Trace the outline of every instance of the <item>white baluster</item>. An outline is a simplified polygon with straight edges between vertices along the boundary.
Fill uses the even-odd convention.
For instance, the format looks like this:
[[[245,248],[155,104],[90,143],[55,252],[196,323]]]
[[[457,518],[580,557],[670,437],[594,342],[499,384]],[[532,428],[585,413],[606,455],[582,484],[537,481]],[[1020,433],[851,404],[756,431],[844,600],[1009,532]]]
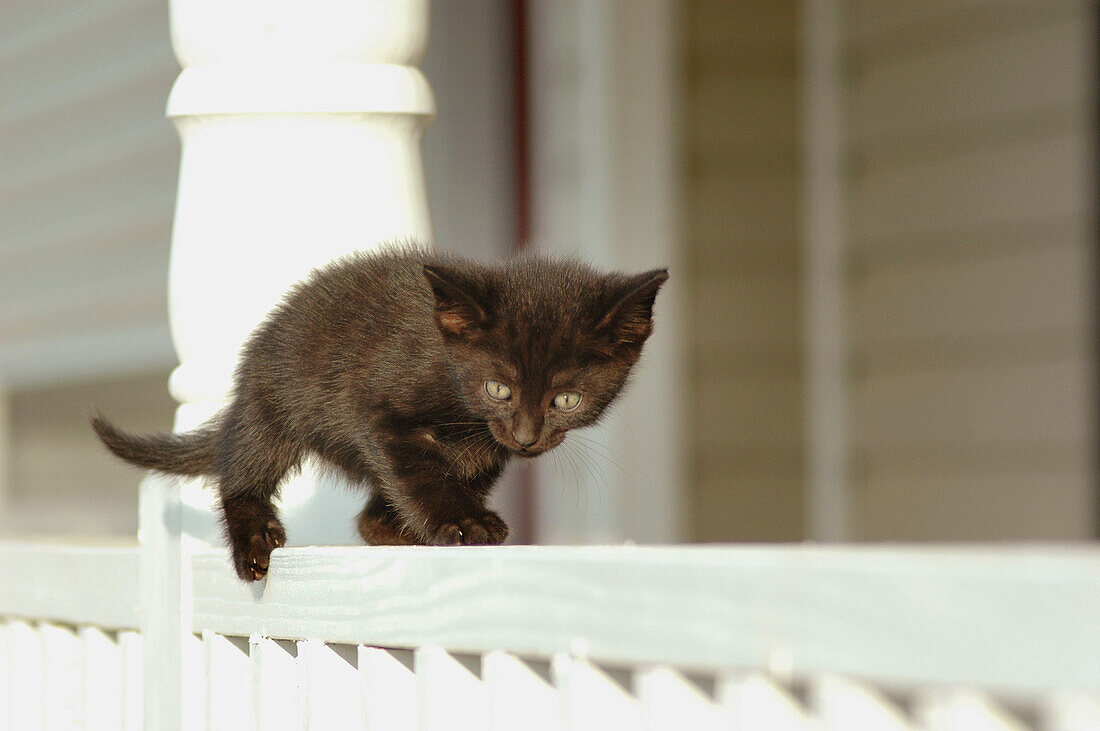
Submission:
[[[12,731],[12,719],[11,715],[13,684],[11,669],[13,657],[10,636],[10,626],[7,620],[0,618],[0,731]]]
[[[850,680],[833,676],[825,676],[814,680],[812,687],[812,707],[822,729],[839,731],[856,728],[878,731],[905,731],[910,728],[910,724],[900,709],[871,688]]]
[[[913,714],[922,728],[928,731],[1024,731],[1026,726],[981,692],[965,689],[945,689],[923,692],[914,702]]]
[[[299,684],[305,695],[303,708],[305,720],[304,728],[336,731],[353,730],[357,731],[362,728],[362,712],[357,667],[357,651],[353,647],[345,645],[330,646],[319,640],[297,642]]]
[[[171,724],[170,728],[178,727],[188,731],[206,731],[208,715],[207,705],[209,680],[205,648],[202,638],[187,631],[183,637],[180,666],[178,671],[181,677],[180,682],[179,696],[182,700],[182,707],[174,718],[162,713],[158,715],[158,722]],[[146,696],[145,709],[148,714],[150,701],[155,699],[159,694],[159,688],[157,692],[151,692]],[[149,652],[147,648],[143,655],[148,663]],[[154,725],[147,724],[147,728],[158,728]],[[146,688],[149,681],[147,677]]]
[[[1100,729],[1100,695],[1091,695],[1081,692],[1059,691],[1053,693],[1041,702],[1041,722],[1038,727],[1042,731],[1086,731]]]
[[[596,731],[606,729],[621,729],[625,731],[643,728],[639,702],[623,687],[603,671],[585,660],[565,655],[558,655],[553,659],[552,668],[555,685],[563,696],[563,727],[572,731]]]
[[[411,652],[400,651],[410,657],[404,662],[391,651],[376,647],[360,646],[358,650],[359,656],[359,671],[362,683],[362,701],[366,731],[417,731],[418,725],[416,677],[413,670]]]
[[[231,638],[212,632],[204,632],[202,638],[207,684],[207,728],[211,731],[243,731],[256,728],[253,712],[253,690],[247,644],[240,638]]]
[[[142,635],[137,631],[120,631],[118,635],[118,644],[121,652],[122,664],[122,722],[120,728],[124,731],[140,731],[143,727],[143,681],[142,658]]]
[[[188,597],[184,587],[180,526],[180,492],[177,480],[151,472],[141,483],[139,499],[139,538],[142,546],[141,569],[141,611],[142,659],[144,686],[149,691],[142,698],[142,716],[148,727],[166,731],[194,727],[185,725],[184,714],[195,712],[194,699],[185,703],[185,646],[189,641]]]
[[[75,633],[69,628],[43,622],[39,627],[44,655],[43,692],[43,701],[44,728],[49,730],[58,729],[71,729],[79,725],[83,712],[81,644]]]
[[[420,731],[471,731],[485,729],[488,725],[488,707],[485,687],[480,679],[457,659],[441,648],[435,647],[417,648],[415,655]]]
[[[124,675],[122,651],[116,639],[97,627],[85,627],[80,629],[81,656],[83,725],[89,729],[120,729],[123,725],[123,689]]]
[[[44,723],[43,708],[43,686],[44,656],[42,636],[35,628],[23,621],[14,621],[9,626],[9,646],[11,654],[10,676],[11,684],[11,706],[10,711],[12,730],[31,730],[43,728]]]
[[[531,731],[554,731],[561,728],[561,698],[556,689],[526,663],[513,655],[499,651],[493,651],[482,657],[482,677],[487,689],[490,719],[489,728],[493,731],[505,731],[521,728]]]
[[[716,691],[717,701],[730,715],[733,729],[737,731],[808,731],[812,726],[801,705],[791,694],[763,675],[752,673],[750,674],[724,675],[718,679]]]
[[[680,673],[669,667],[660,666],[649,668],[636,672],[634,678],[637,696],[643,711],[643,726],[646,731],[675,731],[679,729],[691,729],[701,731],[716,731],[729,729],[729,715],[716,706],[699,689]]]
[[[297,670],[295,656],[289,647],[292,643],[283,643],[256,635],[250,638],[250,660],[252,668],[253,696],[253,715],[258,721],[257,727],[266,731],[290,730],[304,728],[300,723],[302,714],[299,706]]]

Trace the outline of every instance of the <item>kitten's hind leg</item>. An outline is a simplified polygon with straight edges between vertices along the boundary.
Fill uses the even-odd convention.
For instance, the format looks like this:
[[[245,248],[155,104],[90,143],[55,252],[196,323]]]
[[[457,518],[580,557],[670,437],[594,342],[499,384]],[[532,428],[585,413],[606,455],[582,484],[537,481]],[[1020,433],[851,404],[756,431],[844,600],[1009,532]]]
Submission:
[[[256,581],[266,576],[270,563],[270,554],[276,548],[284,546],[286,542],[286,534],[270,499],[245,496],[222,498],[223,520],[232,551],[234,567],[239,577],[246,581]]]
[[[234,568],[243,581],[257,581],[268,573],[271,551],[286,544],[286,534],[272,501],[277,494],[279,484],[286,472],[299,463],[300,453],[279,440],[277,434],[254,415],[248,420],[241,419],[235,412],[230,412],[219,440],[219,453],[217,461],[219,489],[225,533],[231,548]]]
[[[405,529],[393,507],[386,501],[380,489],[372,489],[371,495],[364,509],[359,515],[357,527],[362,538],[368,545],[419,545],[420,543],[412,534]]]

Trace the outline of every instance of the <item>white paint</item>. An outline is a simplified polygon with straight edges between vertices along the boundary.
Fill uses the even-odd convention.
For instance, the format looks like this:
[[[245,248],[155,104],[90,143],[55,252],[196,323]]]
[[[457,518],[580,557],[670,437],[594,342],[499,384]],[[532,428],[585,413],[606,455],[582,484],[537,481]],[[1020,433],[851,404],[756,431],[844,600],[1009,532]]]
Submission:
[[[530,4],[533,247],[539,251],[582,258],[599,267],[636,272],[668,265],[672,279],[657,299],[655,312],[656,329],[634,374],[633,383],[600,426],[572,435],[563,446],[538,462],[538,538],[540,543],[667,542],[683,539],[682,413],[677,252],[677,169],[675,134],[675,4],[650,0],[628,3],[540,2]]]
[[[17,616],[74,624],[87,623],[107,628],[137,628],[139,597],[139,555],[134,547],[105,546],[24,541],[0,541],[0,615]]]
[[[122,691],[121,704],[122,722],[119,728],[123,731],[140,731],[143,727],[143,701],[144,695],[142,657],[142,637],[137,631],[120,631],[117,636],[122,658]]]
[[[149,708],[150,703],[162,698],[179,698],[182,706],[177,716],[173,717],[162,711],[158,713],[158,723],[166,723],[173,727],[178,727],[186,731],[205,731],[207,727],[208,666],[204,644],[201,636],[185,631],[182,636],[182,645],[179,650],[181,657],[177,671],[179,687],[161,688],[145,695],[145,708]],[[147,669],[147,682],[152,680],[148,675]]]
[[[125,680],[122,648],[116,640],[97,627],[84,627],[79,630],[80,652],[80,680],[73,685],[73,690],[81,695],[82,719],[85,728],[96,729],[123,729],[124,687]]]
[[[257,729],[276,731],[296,731],[301,728],[296,665],[295,656],[291,653],[292,643],[286,642],[282,643],[259,636],[253,636],[249,639],[252,688],[251,692],[252,714],[257,722]]]
[[[945,689],[933,689],[923,694],[914,704],[914,715],[922,729],[929,731],[956,731],[963,729],[970,731],[1024,731],[1025,726],[981,692],[958,688]]]
[[[417,731],[417,683],[412,664],[412,652],[402,651],[407,657],[405,662],[397,658],[392,651],[376,647],[360,646],[358,652],[358,664],[362,685],[362,699],[365,731]]]
[[[624,688],[597,666],[586,660],[569,655],[562,654],[554,657],[552,664],[552,674],[554,682],[562,697],[562,721],[565,728],[577,731],[602,731],[606,729],[641,729],[641,707],[637,700]]]
[[[839,541],[851,538],[849,445],[847,327],[845,310],[847,234],[845,219],[845,136],[842,104],[846,87],[844,81],[842,11],[836,0],[805,0],[800,7],[801,99],[802,169],[803,311],[805,347],[806,412],[807,533],[812,540]]]
[[[1076,731],[1082,729],[1100,729],[1100,694],[1091,696],[1083,692],[1066,690],[1053,693],[1042,702],[1041,727],[1044,731]]]
[[[418,648],[415,653],[415,669],[417,684],[417,705],[419,729],[423,731],[478,731],[488,726],[488,701],[486,689],[482,681],[457,659],[441,647],[428,646]]]
[[[909,724],[902,711],[872,688],[835,676],[827,675],[815,680],[812,687],[812,707],[823,731],[843,731],[847,729],[875,729],[879,731],[907,731]]]
[[[790,693],[762,674],[753,672],[749,673],[727,674],[718,678],[716,691],[717,701],[729,712],[733,729],[779,731],[809,731],[815,728],[801,706]]]
[[[150,473],[141,483],[139,501],[140,578],[137,585],[140,589],[141,623],[144,683],[146,688],[158,688],[157,693],[146,694],[143,699],[143,718],[148,727],[173,731],[180,728],[186,708],[196,708],[194,703],[184,703],[183,696],[185,664],[184,645],[187,640],[185,619],[190,597],[184,586],[184,558],[181,545],[179,484],[176,480]]]
[[[15,662],[14,650],[10,638],[11,631],[9,623],[0,621],[0,731],[12,731],[12,695],[13,691],[12,672],[12,667]]]
[[[81,649],[80,640],[69,628],[42,622],[38,628],[41,639],[44,658],[43,673],[43,728],[48,729],[70,729],[77,725],[83,716]]]
[[[492,731],[508,731],[521,728],[531,731],[555,731],[561,728],[561,699],[557,690],[520,658],[502,651],[491,651],[482,657],[482,677],[488,693],[489,719],[488,728]]]
[[[297,656],[299,687],[305,692],[303,705],[300,709],[305,720],[303,728],[338,731],[362,729],[363,720],[359,676],[357,670],[357,649],[349,646],[331,646],[320,640],[311,639],[297,643]]]
[[[257,728],[253,714],[254,710],[252,699],[253,686],[247,644],[239,638],[228,638],[214,633],[204,632],[202,638],[204,653],[204,667],[207,680],[207,695],[205,701],[206,728],[212,731],[232,731]]]
[[[642,728],[646,731],[673,731],[677,729],[692,729],[700,731],[725,731],[730,727],[729,713],[717,706],[686,678],[673,668],[666,666],[655,666],[634,674],[635,691],[642,708]]]
[[[32,731],[44,727],[44,676],[45,662],[42,635],[30,624],[21,620],[8,624],[8,645],[10,654],[9,679],[11,683],[9,712],[11,729]]]

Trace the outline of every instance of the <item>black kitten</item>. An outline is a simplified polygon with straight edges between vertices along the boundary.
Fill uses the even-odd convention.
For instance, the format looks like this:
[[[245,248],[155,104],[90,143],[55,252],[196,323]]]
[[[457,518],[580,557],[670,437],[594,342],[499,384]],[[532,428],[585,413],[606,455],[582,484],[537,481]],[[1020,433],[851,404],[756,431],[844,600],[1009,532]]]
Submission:
[[[139,466],[172,473],[216,477],[225,529],[238,575],[248,581],[265,576],[271,551],[287,539],[272,503],[284,475],[312,453],[338,468],[353,482],[374,487],[357,523],[360,535],[370,544],[500,544],[508,533],[507,525],[484,504],[489,490],[511,456],[534,457],[561,443],[568,430],[593,424],[619,392],[652,329],[652,305],[667,272],[655,270],[636,275],[600,274],[581,264],[532,259],[492,267],[414,249],[350,256],[314,272],[307,281],[297,286],[249,337],[236,371],[233,400],[219,415],[187,435],[125,435],[99,415],[92,416],[92,428],[115,455]]]

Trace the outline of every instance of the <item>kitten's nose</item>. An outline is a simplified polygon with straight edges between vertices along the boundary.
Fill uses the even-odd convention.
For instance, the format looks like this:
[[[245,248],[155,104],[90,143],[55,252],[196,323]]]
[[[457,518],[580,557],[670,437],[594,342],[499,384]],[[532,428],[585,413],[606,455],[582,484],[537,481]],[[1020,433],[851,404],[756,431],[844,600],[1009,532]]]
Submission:
[[[535,424],[530,420],[517,420],[513,427],[512,436],[520,446],[525,447],[530,446],[536,442],[538,437],[538,433]]]
[[[517,429],[513,431],[512,436],[520,446],[527,447],[533,444],[537,441],[537,436],[534,431],[528,427],[527,429]]]

